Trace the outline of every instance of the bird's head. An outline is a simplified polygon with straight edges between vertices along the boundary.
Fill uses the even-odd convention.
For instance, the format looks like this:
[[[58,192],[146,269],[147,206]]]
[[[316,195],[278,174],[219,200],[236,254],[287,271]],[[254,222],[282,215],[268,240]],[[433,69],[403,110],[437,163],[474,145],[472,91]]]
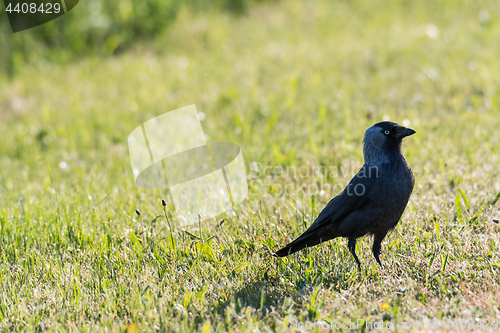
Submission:
[[[371,165],[377,165],[390,162],[391,158],[398,156],[401,152],[402,139],[416,133],[413,129],[402,126],[396,123],[386,121],[375,124],[366,130],[363,141],[363,151],[365,163]]]

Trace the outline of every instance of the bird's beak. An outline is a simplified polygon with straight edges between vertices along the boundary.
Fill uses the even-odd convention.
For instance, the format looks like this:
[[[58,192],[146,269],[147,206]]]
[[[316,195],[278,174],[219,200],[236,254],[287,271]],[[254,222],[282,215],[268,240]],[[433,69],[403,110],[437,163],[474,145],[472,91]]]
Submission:
[[[403,127],[399,127],[401,128],[398,128],[397,132],[395,136],[397,137],[395,138],[401,139],[408,136],[412,135],[416,133],[416,131],[410,128]]]

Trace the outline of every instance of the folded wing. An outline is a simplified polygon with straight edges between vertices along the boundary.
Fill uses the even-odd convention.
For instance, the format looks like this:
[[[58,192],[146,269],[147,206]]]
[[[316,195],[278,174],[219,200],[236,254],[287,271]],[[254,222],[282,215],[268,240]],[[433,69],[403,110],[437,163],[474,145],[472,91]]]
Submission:
[[[314,222],[304,233],[291,243],[286,246],[275,253],[276,256],[281,257],[294,253],[306,247],[310,247],[339,236],[336,233],[335,225],[352,212],[361,208],[369,202],[375,187],[377,186],[377,175],[369,174],[369,166],[364,165],[340,194],[332,199],[322,211]]]

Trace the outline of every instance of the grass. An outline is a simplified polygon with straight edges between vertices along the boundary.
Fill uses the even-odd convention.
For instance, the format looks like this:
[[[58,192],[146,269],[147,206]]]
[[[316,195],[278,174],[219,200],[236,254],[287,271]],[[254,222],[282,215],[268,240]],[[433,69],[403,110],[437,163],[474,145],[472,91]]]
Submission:
[[[0,78],[0,130],[3,134],[0,157],[0,330],[13,331],[211,331],[260,332],[292,330],[294,323],[323,320],[346,324],[359,319],[389,323],[439,320],[440,329],[457,331],[453,324],[476,324],[499,318],[500,294],[500,225],[492,221],[499,216],[500,168],[499,74],[500,8],[499,2],[381,1],[328,2],[316,0],[272,3],[254,6],[242,18],[222,13],[181,12],[169,32],[120,55],[106,58],[90,58],[62,66],[44,60],[43,53],[13,79]],[[218,219],[181,228],[167,192],[144,190],[134,185],[126,142],[128,134],[141,123],[160,114],[193,103],[206,117],[202,124],[210,141],[229,141],[241,145],[246,160],[250,190],[249,198],[226,216],[221,226]],[[416,175],[416,186],[400,225],[383,241],[382,270],[373,260],[369,238],[359,242],[357,251],[364,268],[360,273],[341,238],[281,260],[269,255],[301,233],[362,164],[361,140],[365,129],[384,118],[410,125],[418,133],[405,141],[403,149]],[[167,199],[167,215],[174,226],[173,243],[160,199]],[[289,194],[280,191],[288,184]]]

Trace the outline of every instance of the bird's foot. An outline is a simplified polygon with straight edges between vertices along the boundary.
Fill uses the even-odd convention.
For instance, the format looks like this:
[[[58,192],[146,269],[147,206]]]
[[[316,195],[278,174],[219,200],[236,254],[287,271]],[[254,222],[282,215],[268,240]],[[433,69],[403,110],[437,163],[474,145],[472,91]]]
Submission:
[[[383,266],[379,257],[381,253],[381,240],[375,240],[374,245],[373,243],[372,251],[375,258],[377,262],[380,266],[382,269],[383,267]]]
[[[374,254],[375,256],[375,258],[377,262],[380,266],[382,269],[383,267],[383,266],[379,257],[379,254]]]
[[[348,248],[349,250],[353,256],[357,264],[359,272],[360,270],[361,272],[361,264],[359,260],[355,251],[356,241],[356,239],[354,238],[350,238],[348,242]]]

